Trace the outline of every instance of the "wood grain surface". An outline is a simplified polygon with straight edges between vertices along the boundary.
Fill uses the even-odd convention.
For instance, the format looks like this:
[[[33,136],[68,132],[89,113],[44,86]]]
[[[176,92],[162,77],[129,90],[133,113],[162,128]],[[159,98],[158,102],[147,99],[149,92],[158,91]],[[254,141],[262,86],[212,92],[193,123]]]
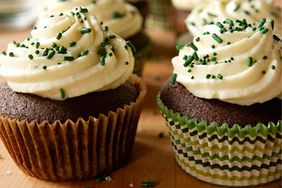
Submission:
[[[159,30],[150,30],[149,32],[153,39],[154,45],[154,52],[151,59],[147,61],[144,69],[143,78],[148,86],[148,93],[143,111],[141,116],[135,144],[130,163],[123,168],[111,174],[112,181],[105,181],[101,183],[97,183],[93,180],[76,182],[68,182],[58,183],[42,181],[28,176],[19,170],[12,160],[1,142],[0,143],[0,188],[87,188],[125,188],[130,187],[130,184],[137,188],[141,187],[140,182],[146,180],[156,181],[159,188],[214,188],[219,186],[212,185],[198,180],[187,174],[179,167],[175,161],[169,138],[164,119],[161,117],[155,101],[156,96],[162,84],[170,76],[172,69],[171,70],[170,60],[175,54],[174,48],[175,38],[171,32],[166,32]],[[0,50],[4,50],[7,43],[13,40],[20,41],[30,32],[28,31],[0,32]],[[260,187],[269,188],[276,188],[281,187],[281,180]],[[164,133],[164,138],[159,138],[159,133]]]

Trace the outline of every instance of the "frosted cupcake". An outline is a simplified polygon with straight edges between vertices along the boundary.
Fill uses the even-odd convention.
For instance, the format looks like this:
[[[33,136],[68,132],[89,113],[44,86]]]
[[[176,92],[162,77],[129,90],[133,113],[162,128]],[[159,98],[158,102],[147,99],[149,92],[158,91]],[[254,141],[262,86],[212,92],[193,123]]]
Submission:
[[[282,125],[281,104],[282,82],[281,39],[274,32],[275,22],[264,18],[259,22],[250,24],[245,20],[227,20],[206,26],[202,35],[195,37],[192,43],[179,47],[179,55],[171,60],[174,68],[172,79],[163,86],[157,100],[162,113],[166,120],[177,162],[186,172],[199,179],[211,183],[226,186],[249,186],[267,183],[280,178],[282,166],[281,161]]]
[[[87,9],[81,7],[61,16],[57,15],[38,24],[31,32],[31,36],[21,43],[14,42],[8,45],[7,51],[0,55],[0,74],[8,81],[0,84],[0,136],[6,148],[17,165],[27,174],[41,179],[53,181],[68,181],[92,178],[99,174],[109,173],[122,166],[128,161],[134,141],[138,121],[146,89],[143,83],[135,76],[131,76],[134,66],[134,58],[130,45],[120,37],[111,32],[92,16]]]
[[[143,61],[148,54],[149,49],[150,45],[150,41],[145,33],[142,28],[143,19],[138,9],[122,0],[99,0],[95,1],[89,0],[70,0],[66,1],[56,0],[52,0],[47,2],[44,10],[38,21],[38,23],[42,22],[50,16],[54,15],[55,16],[62,15],[66,11],[70,11],[74,7],[83,7],[87,8],[89,12],[97,17],[97,19],[103,22],[104,26],[108,26],[109,30],[117,34],[123,38],[132,42],[136,49],[134,53],[136,61],[135,66],[134,73],[140,75],[142,71],[143,65]]]
[[[274,1],[270,0],[254,0],[250,1],[240,0],[218,0],[214,1],[210,1],[209,3],[204,3],[198,6],[194,9],[186,20],[186,24],[188,28],[192,35],[196,36],[202,33],[204,29],[205,25],[212,23],[221,22],[227,19],[241,19],[239,20],[245,19],[250,23],[254,22],[259,21],[263,18],[268,18],[274,20],[276,24],[275,33],[281,33],[282,29],[281,23],[282,23],[281,15],[281,11],[274,6]]]

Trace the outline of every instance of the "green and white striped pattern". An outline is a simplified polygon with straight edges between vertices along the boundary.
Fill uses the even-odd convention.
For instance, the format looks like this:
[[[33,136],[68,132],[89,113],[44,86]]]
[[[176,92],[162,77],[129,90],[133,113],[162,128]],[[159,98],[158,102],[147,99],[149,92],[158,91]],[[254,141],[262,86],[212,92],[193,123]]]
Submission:
[[[282,139],[282,120],[275,124],[270,122],[268,125],[258,124],[254,127],[246,126],[243,128],[237,125],[229,127],[226,125],[218,126],[214,123],[208,125],[204,122],[198,122],[181,115],[170,110],[164,105],[158,96],[157,102],[165,119],[166,119],[173,148],[175,152],[178,164],[188,173],[197,178],[210,183],[228,186],[248,186],[262,184],[281,178],[282,170],[282,155],[281,151]]]

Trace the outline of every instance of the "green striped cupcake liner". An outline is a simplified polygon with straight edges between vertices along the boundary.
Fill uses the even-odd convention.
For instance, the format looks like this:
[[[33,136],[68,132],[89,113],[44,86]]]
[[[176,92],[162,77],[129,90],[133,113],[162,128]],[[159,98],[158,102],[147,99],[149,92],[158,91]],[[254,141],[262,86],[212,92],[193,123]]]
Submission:
[[[252,186],[267,183],[278,179],[282,177],[282,154],[281,150],[282,140],[282,123],[281,119],[277,124],[271,122],[267,125],[259,123],[252,127],[249,125],[242,127],[236,124],[230,127],[226,124],[219,126],[215,123],[208,124],[205,122],[199,122],[174,112],[166,107],[158,95],[157,102],[163,116],[166,120],[170,136],[173,149],[175,153],[176,160],[185,172],[205,182],[226,186]]]

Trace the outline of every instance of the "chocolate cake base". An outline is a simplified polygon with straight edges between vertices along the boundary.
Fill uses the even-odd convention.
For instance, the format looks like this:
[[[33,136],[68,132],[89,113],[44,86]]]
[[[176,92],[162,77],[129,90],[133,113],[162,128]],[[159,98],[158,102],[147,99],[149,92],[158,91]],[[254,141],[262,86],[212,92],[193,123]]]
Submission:
[[[270,122],[278,123],[277,122],[282,119],[281,108],[282,102],[278,99],[273,99],[262,104],[256,104],[249,106],[242,106],[228,103],[213,99],[212,100],[204,99],[196,97],[191,93],[181,84],[177,83],[173,85],[168,81],[162,88],[160,92],[160,98],[164,104],[166,106],[170,109],[181,114],[181,115],[196,119],[198,121],[205,121],[208,123],[215,122],[219,125],[226,123],[230,126],[237,124],[243,127],[247,125],[251,125],[254,126],[258,123],[262,123],[267,124]]]
[[[30,121],[35,120],[39,122],[46,120],[50,122],[54,122],[56,120],[60,120],[62,123],[68,119],[75,121],[80,117],[87,120],[89,116],[98,117],[100,113],[107,115],[109,111],[115,111],[119,108],[123,108],[124,105],[129,104],[137,99],[139,92],[130,82],[127,82],[117,88],[113,90],[109,90],[101,92],[95,92],[62,101],[45,98],[36,95],[19,93],[13,92],[6,83],[0,83],[0,115],[5,115],[10,117],[14,117],[22,120],[26,119]]]
[[[145,22],[145,19],[149,12],[149,5],[147,1],[148,0],[143,0],[135,1],[127,0],[127,2],[131,4],[137,8],[143,17]]]
[[[136,49],[136,53],[134,54],[137,54],[142,51],[143,51],[145,47],[146,49],[148,45],[149,47],[150,41],[150,40],[146,34],[142,31],[138,33],[133,36],[130,37],[125,40],[127,40],[131,42],[134,46]]]

